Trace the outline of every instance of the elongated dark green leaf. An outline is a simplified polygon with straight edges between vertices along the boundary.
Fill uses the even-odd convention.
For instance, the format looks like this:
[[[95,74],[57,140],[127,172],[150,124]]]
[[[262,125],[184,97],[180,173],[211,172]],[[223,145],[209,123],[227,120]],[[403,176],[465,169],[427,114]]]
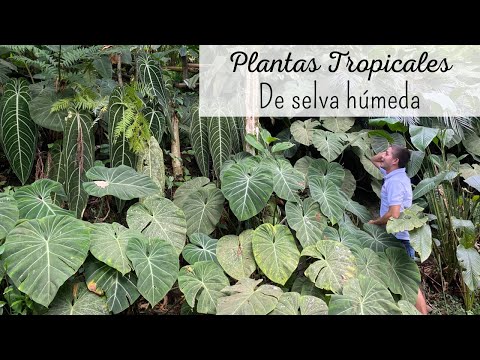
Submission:
[[[232,148],[232,143],[229,125],[226,118],[218,117],[213,117],[208,119],[208,140],[211,156],[212,154],[213,166],[217,177],[220,177],[220,170],[223,162],[227,160],[230,155]]]
[[[108,120],[110,155],[110,167],[115,167],[120,165],[124,165],[132,167],[135,167],[136,161],[135,156],[129,149],[128,141],[125,136],[125,132],[120,135],[116,140],[114,137],[114,131],[118,124],[123,119],[124,113],[127,108],[124,102],[125,92],[123,88],[119,86],[113,90],[109,101]],[[119,212],[121,212],[126,201],[118,200],[116,202]]]
[[[65,169],[65,190],[68,196],[70,209],[76,212],[77,218],[82,218],[88,199],[88,195],[83,188],[82,183],[87,180],[85,173],[93,166],[94,158],[94,141],[92,125],[92,119],[88,113],[76,111],[70,114],[66,124],[64,135],[63,150]]]
[[[217,314],[220,315],[265,315],[272,311],[278,303],[278,299],[282,296],[282,291],[279,287],[271,285],[262,285],[257,288],[257,285],[263,280],[261,279],[257,280],[246,278],[241,280],[234,285],[222,289],[222,293],[228,295],[218,299]]]
[[[386,249],[384,253],[379,253],[386,267],[386,279],[388,287],[393,293],[401,295],[403,300],[406,300],[415,305],[417,298],[419,285],[421,280],[418,267],[414,261],[409,257],[404,248],[391,248]]]
[[[66,195],[61,184],[49,179],[41,179],[30,185],[24,186],[19,189],[15,192],[14,197],[17,202],[19,211],[20,218],[25,219],[37,219],[52,215],[64,215],[75,216],[74,212],[63,209],[53,203],[52,194],[53,193],[64,198],[66,197]]]
[[[337,241],[327,240],[322,240],[311,246],[306,247],[302,252],[300,256],[311,256],[315,258],[320,259],[309,266],[305,272],[305,276],[315,283],[316,287],[337,293],[341,291],[346,281],[355,276],[357,270],[355,264],[355,259],[350,250],[344,245]]]
[[[319,205],[311,198],[306,198],[300,203],[287,202],[285,207],[288,224],[290,227],[296,231],[296,235],[303,248],[315,244],[318,240],[322,239],[323,230],[327,227],[327,219],[320,211]]]
[[[242,163],[231,166],[224,174],[222,184],[222,191],[229,203],[230,208],[238,219],[242,221],[251,218],[260,212],[266,205],[273,191],[273,182],[271,170],[268,167],[262,166],[257,167],[252,170]]]
[[[457,248],[457,258],[462,268],[462,276],[463,280],[468,287],[472,292],[476,291],[480,286],[480,256],[477,250],[474,248],[465,249],[465,248],[461,243]]]
[[[301,144],[308,146],[313,144],[312,138],[313,136],[314,128],[320,125],[320,122],[316,120],[312,121],[310,118],[310,120],[300,121],[298,120],[291,124],[290,130],[295,140]]]
[[[316,129],[313,134],[313,143],[320,153],[328,162],[332,162],[334,160],[342,153],[345,148],[344,140],[345,138],[342,134],[338,134],[322,130]]]
[[[197,177],[182,184],[175,192],[173,199],[174,204],[179,207],[182,208],[185,203],[189,201],[191,195],[201,188],[208,189],[212,189],[216,188],[215,184],[211,183],[207,177]]]
[[[8,235],[5,244],[5,251],[3,256],[7,273],[19,290],[27,294],[35,301],[45,306],[51,303],[61,285],[76,272],[86,259],[90,243],[89,230],[81,221],[69,216],[60,216],[54,215],[37,220],[26,221],[15,227]]]
[[[0,141],[2,144],[9,163],[16,175],[23,184],[28,180],[32,169],[37,141],[37,128],[30,116],[28,105],[31,99],[29,94],[28,83],[23,77],[19,79],[11,79],[5,85],[3,94],[0,105]]]
[[[201,172],[203,176],[209,177],[210,168],[209,164],[210,156],[210,152],[208,130],[208,119],[197,116],[192,117],[190,128],[190,140],[195,154],[195,158]]]
[[[137,288],[147,301],[154,307],[170,290],[177,279],[179,268],[179,260],[175,248],[168,242],[156,239],[150,241],[145,238],[135,238],[130,241],[127,248],[127,254],[131,261],[138,277]]]
[[[229,235],[224,236],[218,240],[216,252],[218,261],[227,274],[238,280],[248,277],[256,270],[256,266],[252,246],[252,240],[254,231],[250,229],[242,232],[239,236]]]
[[[276,136],[279,140],[275,143],[284,142],[291,143],[294,145],[285,151],[284,151],[283,155],[287,158],[292,158],[296,153],[300,145],[294,138],[292,134],[291,133],[289,128],[285,128],[276,135]]]
[[[223,120],[228,123],[230,135],[231,137],[232,151],[234,154],[242,151],[243,145],[241,135],[238,128],[237,127],[237,121],[235,117],[227,117]]]
[[[87,171],[86,177],[94,181],[84,182],[83,186],[87,193],[94,196],[101,197],[107,195],[112,195],[123,200],[130,200],[134,198],[138,198],[156,194],[160,191],[157,186],[149,176],[138,173],[130,167],[123,165],[113,168],[108,168],[100,166],[96,166]]]
[[[46,174],[47,172],[47,177],[61,184],[65,184],[65,168],[64,157],[62,153],[62,145],[63,139],[53,144],[47,156],[47,167]],[[54,194],[53,199],[54,203],[58,205],[61,203],[61,197]]]
[[[273,162],[269,163],[272,166],[269,166],[273,174],[273,191],[281,198],[289,201],[298,202],[300,201],[298,191],[305,189],[305,176],[299,171],[294,169],[288,160],[282,159],[280,158]]]
[[[149,54],[143,54],[138,57],[137,62],[139,70],[140,79],[144,84],[148,86],[153,95],[155,96],[159,103],[163,111],[168,111],[168,94],[165,88],[165,84],[163,79],[161,67]]]
[[[410,152],[411,156],[410,160],[407,165],[407,173],[410,178],[411,178],[417,174],[420,169],[423,162],[424,156],[425,158],[425,153],[421,151],[412,151]]]
[[[49,310],[45,315],[108,315],[109,313],[107,303],[105,298],[88,291],[87,286],[83,283],[76,283],[74,284],[67,282],[60,289],[57,295],[51,305]]]
[[[321,212],[327,216],[332,224],[333,225],[337,223],[342,218],[347,201],[346,195],[330,180],[318,177],[310,178],[309,179],[311,194],[312,198],[319,203]]]
[[[158,238],[172,244],[176,248],[178,256],[182,252],[186,239],[186,225],[185,216],[182,210],[169,200],[161,197],[154,197],[152,198],[147,198],[142,204],[138,203],[130,207],[127,212],[127,223],[130,228],[140,231],[150,239]]]
[[[217,244],[218,240],[201,233],[195,233],[188,237],[190,243],[185,246],[182,252],[183,258],[191,265],[197,262],[202,261],[212,261],[218,263],[216,254],[217,250]]]
[[[68,115],[66,110],[51,113],[52,104],[61,99],[63,96],[56,93],[51,89],[47,89],[42,92],[29,103],[29,108],[32,120],[38,125],[48,129],[61,132],[64,130],[65,118]]]
[[[391,294],[385,286],[372,278],[361,276],[359,279],[355,278],[346,283],[342,295],[332,295],[329,305],[329,315],[374,315],[401,314],[401,311],[396,304]]]
[[[263,224],[256,228],[252,241],[253,252],[257,264],[269,279],[279,284],[284,285],[298,265],[300,254],[296,246],[295,241],[288,227],[283,225],[279,225]]]
[[[4,239],[7,235],[14,227],[19,218],[19,211],[17,203],[14,198],[4,193],[0,193],[0,239]]]
[[[216,314],[217,300],[225,295],[220,291],[230,284],[228,279],[220,267],[215,263],[211,261],[203,261],[182,267],[179,273],[178,280],[180,290],[182,291],[188,304],[193,308],[197,305],[197,313]]]
[[[207,189],[205,188],[201,188],[191,194],[188,200],[183,204],[182,209],[184,211],[187,224],[187,234],[202,233],[208,235],[213,232],[221,217],[225,199],[220,189],[214,188]]]
[[[409,128],[409,130],[411,137],[412,144],[420,151],[424,152],[433,139],[438,135],[439,129],[430,128],[426,127],[411,125]]]
[[[105,293],[107,297],[107,303],[109,310],[116,314],[122,312],[135,302],[140,295],[136,287],[137,281],[136,275],[132,272],[123,277],[121,273],[105,264],[92,257],[87,260],[85,264],[85,275],[88,288],[91,291],[101,295]]]
[[[149,125],[150,130],[152,135],[154,136],[158,143],[161,143],[166,126],[165,116],[162,111],[154,109],[150,107],[146,107],[143,111],[143,113]]]
[[[114,222],[113,224],[101,223],[91,224],[91,244],[90,251],[97,259],[114,268],[124,275],[131,271],[131,265],[126,253],[128,243],[133,240],[143,236],[137,231],[128,229],[120,224]]]
[[[349,117],[331,117],[327,118],[321,118],[322,122],[322,126],[328,130],[333,132],[336,133],[344,133],[350,129],[355,123],[355,118]]]

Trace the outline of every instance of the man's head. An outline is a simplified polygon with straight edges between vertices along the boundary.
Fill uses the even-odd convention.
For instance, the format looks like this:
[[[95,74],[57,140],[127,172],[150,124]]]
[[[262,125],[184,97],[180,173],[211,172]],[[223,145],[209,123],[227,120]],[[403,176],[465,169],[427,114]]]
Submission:
[[[399,168],[405,168],[410,158],[410,153],[408,149],[404,147],[397,145],[391,145],[386,151],[382,159],[382,167],[388,172],[395,170]]]

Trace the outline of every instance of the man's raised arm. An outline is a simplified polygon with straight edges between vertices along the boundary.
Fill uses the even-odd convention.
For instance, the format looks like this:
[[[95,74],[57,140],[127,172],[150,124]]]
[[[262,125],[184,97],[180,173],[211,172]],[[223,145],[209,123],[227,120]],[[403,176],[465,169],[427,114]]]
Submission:
[[[378,168],[380,168],[382,163],[382,158],[385,154],[385,152],[381,152],[376,155],[375,155],[369,160]]]

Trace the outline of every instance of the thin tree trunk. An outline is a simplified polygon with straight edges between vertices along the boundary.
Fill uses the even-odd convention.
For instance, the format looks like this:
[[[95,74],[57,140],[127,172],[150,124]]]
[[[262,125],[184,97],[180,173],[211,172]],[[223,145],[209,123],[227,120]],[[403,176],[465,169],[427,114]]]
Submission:
[[[121,69],[121,56],[119,53],[117,56],[117,72],[118,82],[120,86],[123,86],[122,72]]]
[[[180,146],[179,131],[179,120],[175,111],[173,111],[172,118],[172,128],[173,132],[171,142],[172,165],[173,173],[175,179],[183,178],[183,170],[181,160],[180,162],[181,156]]]

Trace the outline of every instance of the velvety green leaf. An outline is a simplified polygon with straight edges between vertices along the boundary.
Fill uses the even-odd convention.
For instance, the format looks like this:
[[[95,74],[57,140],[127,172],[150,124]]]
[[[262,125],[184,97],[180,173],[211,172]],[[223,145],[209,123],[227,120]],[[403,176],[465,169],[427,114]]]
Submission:
[[[296,153],[300,145],[294,138],[292,134],[291,133],[289,128],[285,128],[276,135],[277,138],[279,138],[279,142],[284,142],[291,143],[294,145],[293,146],[287,149],[283,154],[285,158],[292,158]]]
[[[69,216],[63,216],[53,215],[37,220],[26,221],[15,227],[8,235],[5,244],[5,251],[2,256],[5,260],[5,265],[7,273],[19,290],[29,295],[34,301],[47,307],[53,300],[60,286],[81,267],[87,256],[90,243],[89,231],[83,222]]]
[[[29,107],[31,118],[36,124],[48,129],[60,132],[64,131],[65,117],[68,115],[66,110],[51,113],[52,104],[65,97],[57,93],[52,89],[47,88],[37,96],[29,103]]]
[[[163,112],[166,113],[168,112],[168,93],[165,87],[165,83],[163,79],[162,70],[160,66],[154,58],[149,54],[142,54],[137,58],[138,70],[140,79],[143,83],[149,87],[150,91],[156,98]]]
[[[318,202],[320,206],[321,212],[327,216],[332,224],[333,225],[337,223],[342,218],[347,200],[346,195],[331,181],[324,178],[315,177],[313,180],[310,176],[309,180],[310,184],[311,196],[314,200]]]
[[[325,302],[321,299],[313,296],[307,295],[302,296],[295,292],[288,292],[282,294],[273,312],[270,313],[270,315],[328,315],[328,307]]]
[[[424,226],[428,220],[428,218],[423,212],[422,214],[423,209],[414,203],[410,208],[406,208],[400,214],[399,218],[394,218],[387,221],[386,228],[387,233],[395,233],[405,231],[409,231]]]
[[[395,118],[379,118],[375,119],[369,119],[369,124],[373,126],[376,126],[381,127],[385,125],[387,125],[390,130],[393,131],[399,131],[403,133],[407,131],[408,129],[399,119]]]
[[[364,224],[363,229],[370,235],[371,239],[362,239],[363,243],[362,247],[367,247],[377,252],[383,251],[387,248],[392,247],[396,247],[404,249],[403,245],[392,235],[387,233],[384,227],[382,226],[371,224]]]
[[[414,305],[405,300],[401,300],[399,301],[398,302],[398,306],[400,309],[403,315],[422,315],[415,307]]]
[[[88,291],[87,286],[83,283],[76,283],[74,284],[66,282],[59,290],[57,295],[51,305],[49,310],[45,315],[108,315],[109,313],[107,303],[105,298]]]
[[[411,178],[417,174],[420,169],[424,159],[425,155],[425,153],[421,151],[410,151],[411,156],[410,160],[407,165],[407,174],[409,178]]]
[[[421,227],[413,230],[409,232],[411,245],[420,256],[421,262],[424,262],[430,255],[432,251],[432,235],[430,225],[426,224]]]
[[[311,256],[318,259],[305,270],[305,276],[311,280],[319,288],[331,291],[337,293],[341,291],[346,281],[356,275],[355,258],[347,247],[339,242],[330,240],[322,240],[311,246],[307,247],[302,251],[301,256]]]
[[[409,130],[411,137],[412,144],[419,150],[424,152],[433,139],[438,135],[439,129],[431,128],[420,126],[410,125]]]
[[[320,178],[324,178],[333,182],[337,187],[341,188],[345,177],[345,170],[340,164],[336,163],[328,162],[324,159],[314,159],[311,163],[308,169],[307,174],[308,179]]]
[[[252,240],[254,231],[250,229],[242,232],[239,236],[231,235],[226,235],[219,239],[216,251],[218,261],[226,273],[235,279],[239,280],[250,276],[256,269],[256,264],[254,257],[252,246]]]
[[[354,248],[353,250],[355,255],[357,268],[357,273],[376,280],[380,283],[386,286],[387,282],[387,276],[385,264],[375,251],[369,248],[361,248],[363,249]]]
[[[304,248],[310,245],[314,245],[317,241],[321,239],[323,231],[327,226],[327,219],[320,211],[319,205],[311,198],[305,198],[302,203],[287,202],[285,208],[288,224],[293,229],[296,231],[296,235],[302,246]]]
[[[263,280],[261,279],[257,280],[246,278],[241,280],[234,285],[222,289],[222,292],[228,295],[218,299],[217,314],[220,315],[265,315],[274,309],[277,304],[278,300],[282,294],[282,291],[279,287],[271,285],[263,285],[257,288],[257,285]]]
[[[146,107],[146,108],[142,110],[146,120],[148,121],[151,133],[157,141],[159,143],[161,143],[166,126],[166,121],[165,116],[162,111],[150,107]]]
[[[220,117],[212,117],[208,119],[208,140],[210,151],[211,156],[212,154],[213,167],[217,176],[220,177],[220,170],[223,162],[227,160],[232,150],[232,141],[228,122],[224,118]]]
[[[184,183],[176,190],[173,199],[174,204],[179,207],[182,208],[185,202],[188,202],[192,194],[196,192],[198,189],[203,188],[208,189],[212,188],[216,188],[215,184],[211,183],[207,177],[197,177]]]
[[[218,263],[216,254],[217,250],[217,244],[218,240],[201,233],[195,233],[189,236],[189,241],[190,243],[185,246],[182,252],[182,256],[188,263],[192,265],[200,261],[212,261]]]
[[[4,239],[7,235],[14,227],[19,218],[19,210],[16,202],[14,198],[4,193],[0,193],[0,239]]]
[[[201,188],[196,191],[191,193],[187,201],[184,202],[181,208],[184,211],[187,224],[187,234],[201,233],[209,235],[213,232],[221,217],[225,199],[221,191],[216,188]]]
[[[361,276],[359,279],[355,278],[346,283],[342,295],[332,295],[329,305],[329,315],[376,315],[401,314],[401,311],[395,303],[392,296],[386,287],[372,278]]]
[[[175,248],[171,244],[161,240],[155,239],[149,241],[145,238],[141,238],[137,237],[129,241],[127,248],[127,257],[131,260],[136,273],[138,277],[137,288],[142,295],[150,304],[153,308],[168,293],[177,279],[179,268],[179,262],[178,255]]]
[[[320,121],[308,119],[310,120],[300,121],[298,120],[291,124],[290,130],[295,140],[301,144],[308,146],[313,144],[312,140],[314,128],[320,125]]]
[[[305,189],[305,176],[300,172],[292,167],[289,161],[281,158],[272,163],[272,166],[269,166],[273,174],[273,191],[282,199],[296,202],[300,201],[298,191]]]
[[[341,134],[337,134],[317,129],[313,132],[313,143],[322,156],[329,162],[331,162],[337,158],[341,154],[345,148],[344,140],[344,136]]]
[[[181,268],[178,278],[179,288],[183,293],[188,304],[194,308],[197,301],[197,313],[216,314],[217,300],[225,295],[220,291],[230,284],[222,269],[216,263],[209,261],[202,261],[194,264],[185,266]]]
[[[351,199],[356,189],[356,180],[350,170],[344,168],[345,174],[342,184],[341,189],[347,196],[347,197]]]
[[[383,176],[379,169],[373,164],[370,160],[372,154],[370,154],[364,151],[360,148],[356,146],[352,147],[354,153],[357,155],[361,163],[366,171],[376,179],[381,180],[383,179]]]
[[[158,238],[166,241],[172,244],[176,248],[178,256],[182,252],[186,239],[186,225],[185,216],[182,210],[169,200],[165,198],[157,197],[146,199],[142,204],[138,203],[130,207],[127,212],[127,223],[129,228],[141,231],[147,238],[152,239]]]
[[[112,69],[112,64],[110,60],[109,56],[105,55],[100,57],[96,59],[92,62],[93,67],[95,68],[102,78],[109,79],[113,78],[112,77],[113,70]]]
[[[208,177],[210,169],[209,163],[210,157],[208,131],[208,119],[197,116],[198,117],[193,117],[190,126],[190,139],[194,153],[195,153],[195,158],[202,175]]]
[[[348,199],[345,204],[345,210],[357,216],[363,223],[367,223],[372,217],[370,211],[364,206],[351,199]]]

